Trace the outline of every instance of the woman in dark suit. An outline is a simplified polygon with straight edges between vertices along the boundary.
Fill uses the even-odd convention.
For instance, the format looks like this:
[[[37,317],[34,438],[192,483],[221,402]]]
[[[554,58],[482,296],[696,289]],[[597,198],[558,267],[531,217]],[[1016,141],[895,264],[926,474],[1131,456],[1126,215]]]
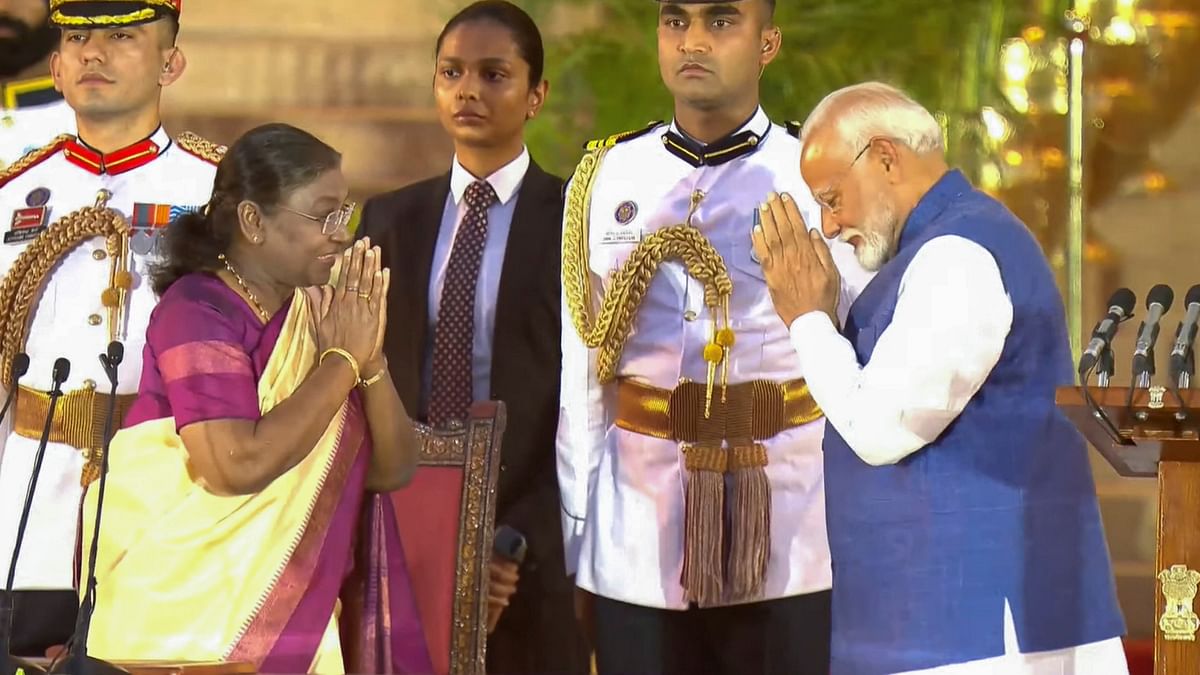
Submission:
[[[546,99],[548,84],[543,78],[544,51],[538,27],[523,10],[503,0],[485,0],[466,7],[448,22],[438,40],[433,88],[441,123],[454,142],[455,152],[450,172],[367,201],[359,233],[382,247],[382,264],[394,270],[389,299],[390,324],[383,347],[405,406],[436,427],[463,419],[471,401],[497,399],[507,405],[508,421],[502,444],[496,527],[508,526],[527,542],[527,554],[522,565],[493,556],[489,594],[489,672],[505,674],[588,673],[588,656],[573,612],[572,589],[564,570],[555,454],[560,362],[560,253],[563,181],[543,171],[530,157],[524,141],[525,124],[536,117]]]

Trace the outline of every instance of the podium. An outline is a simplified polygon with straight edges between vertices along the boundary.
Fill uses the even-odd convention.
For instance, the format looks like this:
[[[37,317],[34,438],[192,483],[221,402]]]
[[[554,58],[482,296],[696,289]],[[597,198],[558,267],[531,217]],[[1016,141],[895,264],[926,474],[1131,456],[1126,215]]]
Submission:
[[[1147,389],[1099,388],[1063,387],[1056,392],[1056,404],[1122,477],[1158,477],[1159,503],[1156,562],[1157,576],[1155,646],[1155,675],[1179,675],[1200,673],[1200,622],[1194,602],[1200,582],[1200,391],[1182,390],[1179,397],[1189,412],[1185,415],[1174,393],[1160,386]]]

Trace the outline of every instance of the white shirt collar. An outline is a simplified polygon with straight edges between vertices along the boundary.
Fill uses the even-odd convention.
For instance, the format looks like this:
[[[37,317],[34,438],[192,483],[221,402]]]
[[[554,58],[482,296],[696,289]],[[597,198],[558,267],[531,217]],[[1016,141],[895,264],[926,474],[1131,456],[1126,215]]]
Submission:
[[[517,192],[530,165],[531,160],[527,148],[524,148],[518,157],[489,176],[485,179],[491,186],[495,192],[500,204],[506,204]],[[450,187],[454,202],[460,204],[469,185],[479,179],[463,167],[455,154],[452,165]]]
[[[160,153],[171,145],[173,141],[171,137],[161,124],[149,139],[156,144],[160,149]]]
[[[772,122],[761,106],[759,106],[747,122],[740,127],[727,135],[732,136],[746,131],[750,131],[760,138],[764,137],[771,128]],[[678,121],[673,119],[669,129],[674,132],[690,139],[691,137],[678,126]]]

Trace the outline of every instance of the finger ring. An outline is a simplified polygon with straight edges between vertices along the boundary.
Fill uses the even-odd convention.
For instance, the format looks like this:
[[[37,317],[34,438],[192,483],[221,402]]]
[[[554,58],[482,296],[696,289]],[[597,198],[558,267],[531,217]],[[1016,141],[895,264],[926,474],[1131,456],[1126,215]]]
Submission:
[[[352,292],[358,292],[358,287],[356,286],[347,286],[347,291]]]
[[[359,292],[357,294],[360,299],[368,299],[371,297],[371,293],[367,292]]]

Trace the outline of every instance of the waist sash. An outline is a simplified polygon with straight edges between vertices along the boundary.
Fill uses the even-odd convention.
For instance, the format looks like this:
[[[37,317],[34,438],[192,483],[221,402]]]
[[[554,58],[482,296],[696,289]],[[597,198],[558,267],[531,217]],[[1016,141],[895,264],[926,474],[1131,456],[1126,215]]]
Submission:
[[[765,471],[769,458],[761,443],[783,431],[821,419],[822,415],[803,379],[780,384],[759,380],[719,388],[711,393],[707,384],[685,381],[671,391],[625,378],[617,382],[617,427],[639,434],[681,442],[688,477],[685,492],[685,539],[682,584],[699,606],[761,599],[764,588],[770,545],[770,484]],[[728,559],[723,559],[725,544],[725,492],[730,491]]]

